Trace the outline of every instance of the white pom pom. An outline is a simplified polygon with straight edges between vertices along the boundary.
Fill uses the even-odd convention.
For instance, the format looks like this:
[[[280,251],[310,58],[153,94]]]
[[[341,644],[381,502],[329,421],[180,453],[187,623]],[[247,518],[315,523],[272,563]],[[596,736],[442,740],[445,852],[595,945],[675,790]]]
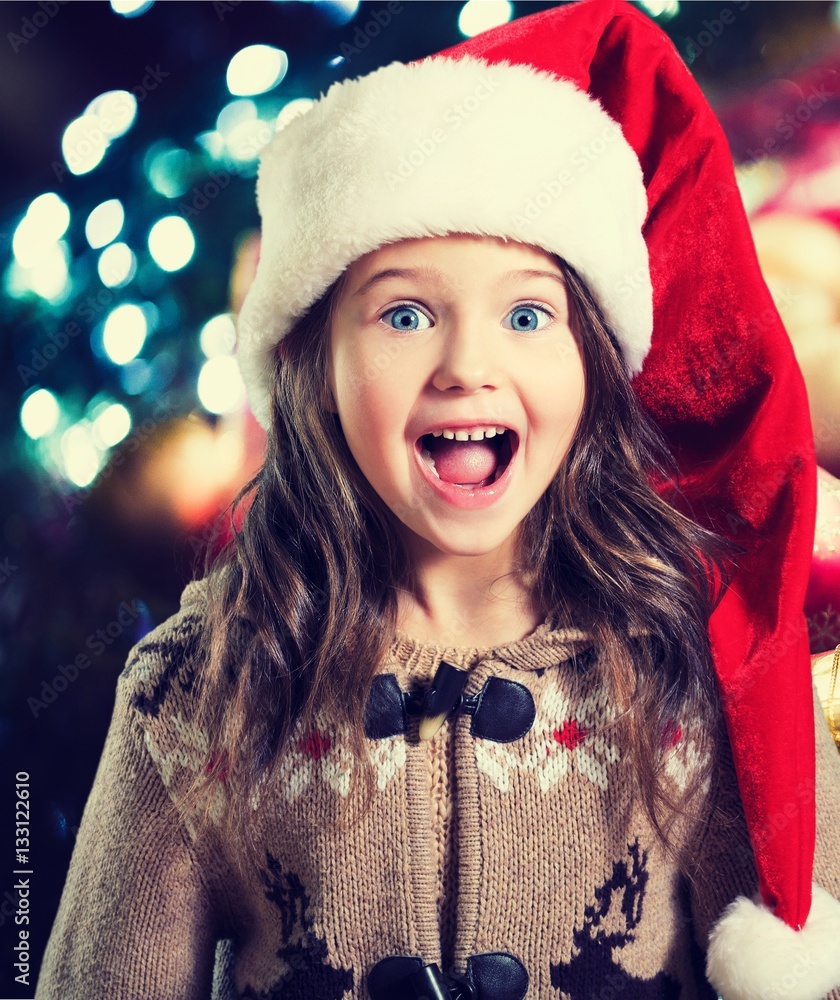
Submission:
[[[762,904],[740,897],[731,903],[711,932],[707,958],[706,974],[710,982],[725,1000],[822,1000],[831,990],[840,986],[840,902],[814,884],[811,910],[805,925],[800,931],[794,931]]]

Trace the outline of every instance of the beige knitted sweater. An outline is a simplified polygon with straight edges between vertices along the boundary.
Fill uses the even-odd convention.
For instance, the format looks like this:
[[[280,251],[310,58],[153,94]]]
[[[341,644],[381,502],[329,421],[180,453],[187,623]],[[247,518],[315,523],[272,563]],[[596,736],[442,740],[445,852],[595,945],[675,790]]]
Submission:
[[[250,805],[267,872],[238,873],[232,860],[238,847],[221,836],[200,844],[162,806],[184,778],[208,764],[207,738],[191,717],[193,666],[188,653],[203,619],[204,583],[195,580],[182,594],[181,610],[136,644],[119,681],[113,718],[35,993],[37,1000],[170,1000],[204,998],[332,1000],[367,997],[371,970],[407,970],[428,962],[467,980],[479,1000],[622,1000],[713,996],[702,972],[709,927],[737,894],[754,892],[752,858],[726,747],[698,819],[682,822],[678,835],[690,847],[701,874],[694,885],[685,884],[634,800],[618,749],[598,727],[611,716],[608,700],[585,674],[586,637],[542,625],[521,641],[493,648],[443,649],[398,633],[382,671],[368,742],[377,777],[375,805],[361,826],[346,832],[336,828],[337,806],[347,793],[352,761],[330,723],[299,736],[276,781],[265,784]],[[840,760],[819,711],[817,882],[840,899]],[[429,684],[441,659],[469,669],[463,710],[452,715],[430,743],[417,741],[418,718],[403,695]],[[698,753],[684,720],[670,734],[666,773],[682,787]],[[212,806],[219,817],[226,808],[227,786],[221,781]]]

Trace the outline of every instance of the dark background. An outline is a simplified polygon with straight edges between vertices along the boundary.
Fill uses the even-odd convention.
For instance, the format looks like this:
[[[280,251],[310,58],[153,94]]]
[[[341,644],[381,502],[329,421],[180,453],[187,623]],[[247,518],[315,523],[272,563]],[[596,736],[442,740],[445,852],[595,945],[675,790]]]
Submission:
[[[176,610],[181,588],[194,576],[207,544],[206,525],[161,512],[140,523],[104,486],[80,492],[40,463],[21,432],[17,413],[26,391],[16,368],[97,284],[83,233],[84,216],[100,201],[118,196],[126,207],[129,238],[163,212],[162,198],[149,191],[141,165],[148,146],[163,138],[189,150],[230,98],[224,80],[228,61],[243,46],[260,41],[283,48],[291,59],[288,75],[268,100],[318,95],[336,79],[363,74],[393,60],[413,60],[459,42],[459,3],[404,2],[388,28],[359,47],[357,33],[386,2],[361,3],[351,16],[334,4],[284,2],[188,3],[159,1],[137,18],[119,17],[106,2],[0,3],[0,270],[10,261],[12,234],[32,198],[55,190],[70,206],[74,220],[67,238],[74,256],[73,294],[55,309],[0,293],[2,332],[0,455],[4,478],[0,502],[0,724],[0,795],[10,804],[0,812],[0,997],[31,997],[83,809],[107,731],[117,678],[133,643]],[[682,2],[675,17],[660,19],[721,115],[746,92],[837,45],[831,2]],[[141,292],[161,307],[162,322],[151,347],[174,358],[166,384],[126,401],[138,421],[150,413],[163,390],[176,415],[197,414],[213,430],[219,419],[202,413],[194,390],[198,366],[197,329],[206,318],[229,307],[228,282],[239,238],[258,222],[253,196],[253,165],[243,165],[219,198],[193,221],[199,247],[192,266],[165,279],[148,279]],[[81,177],[64,173],[60,142],[63,130],[98,93],[139,85],[151,66],[166,76],[141,102],[134,127],[113,145],[100,167]],[[8,901],[11,897],[14,774],[29,771],[32,800],[32,987],[13,983]],[[104,387],[122,399],[115,376],[94,357],[84,333],[44,375],[43,383],[71,400],[87,398]],[[91,667],[45,708],[33,712],[30,700],[89,644],[90,637],[117,620],[125,604],[137,612],[107,642]],[[729,133],[735,159],[743,160],[769,119],[751,125],[736,116]],[[110,485],[124,475],[144,489],[141,459],[129,459]],[[165,450],[173,439],[162,425],[145,445],[152,452]],[[513,17],[524,16],[555,4],[516,2]],[[196,161],[192,191],[206,179],[214,164]],[[725,7],[737,12],[733,24],[717,33],[719,14]],[[26,40],[26,23],[42,22],[49,19]]]

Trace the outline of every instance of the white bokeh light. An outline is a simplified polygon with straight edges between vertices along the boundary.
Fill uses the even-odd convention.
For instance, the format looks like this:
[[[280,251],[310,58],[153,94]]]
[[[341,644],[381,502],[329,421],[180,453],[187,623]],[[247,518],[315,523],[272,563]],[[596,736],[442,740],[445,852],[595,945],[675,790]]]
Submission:
[[[41,297],[50,301],[56,301],[63,296],[69,285],[69,265],[70,255],[68,245],[63,241],[59,241],[43,250],[37,262],[30,270],[28,276],[28,282],[31,289]]]
[[[124,90],[115,90],[102,93],[85,108],[84,115],[92,115],[96,117],[100,129],[109,142],[125,134],[135,121],[137,113],[137,100],[133,94]]]
[[[256,104],[251,99],[237,99],[226,104],[218,114],[216,124],[216,131],[225,136],[234,128],[242,122],[256,119],[258,117]]]
[[[242,381],[236,357],[220,355],[209,359],[202,367],[199,376],[197,388],[198,396],[202,404],[209,412],[217,414],[227,414],[241,409],[245,402],[245,388]]]
[[[113,11],[118,14],[125,17],[136,17],[141,15],[151,8],[155,0],[110,0],[110,4]]]
[[[667,21],[679,13],[679,4],[678,0],[640,0],[641,5],[653,18],[662,17]]]
[[[90,423],[86,421],[81,421],[62,434],[60,447],[65,475],[70,482],[79,487],[87,486],[94,480],[103,462],[103,454],[95,445],[92,439]]]
[[[124,225],[125,215],[121,202],[117,199],[110,199],[100,204],[92,210],[86,221],[85,228],[85,235],[91,248],[98,249],[113,241],[120,233]]]
[[[169,272],[176,271],[182,268],[192,259],[195,249],[195,238],[187,221],[182,216],[166,216],[158,221],[151,229],[148,239],[149,250],[156,264],[163,270]]]
[[[106,247],[100,255],[97,268],[100,279],[106,287],[122,287],[130,281],[136,272],[137,262],[134,254],[125,243],[119,242]]]
[[[213,317],[205,323],[200,332],[200,346],[205,355],[209,358],[233,353],[236,340],[236,329],[232,314],[224,313]]]
[[[55,396],[51,391],[41,388],[30,393],[23,402],[20,413],[20,420],[22,428],[30,438],[37,439],[47,436],[55,430],[60,416],[60,407]]]
[[[109,315],[105,322],[103,333],[103,346],[107,355],[112,362],[119,365],[125,364],[135,358],[142,348],[148,334],[148,323],[143,309],[136,304],[126,303],[116,307]]]
[[[513,16],[513,5],[507,0],[468,0],[460,12],[458,20],[458,27],[462,34],[468,37],[474,37],[482,32],[509,22]]]
[[[83,114],[69,123],[62,136],[62,154],[69,171],[76,175],[83,175],[94,169],[102,160],[112,140],[124,134],[134,122],[137,112],[137,101],[132,93],[122,90],[104,92],[89,103]]]
[[[84,115],[73,120],[64,131],[61,144],[63,157],[70,172],[76,175],[82,175],[91,171],[100,163],[106,152],[109,142],[99,125],[99,121],[96,115]]]
[[[49,192],[34,199],[14,233],[12,247],[15,258],[22,268],[31,268],[36,266],[42,254],[50,247],[55,245],[65,233],[70,223],[70,211],[65,202],[55,193]]]
[[[239,96],[257,95],[268,91],[281,82],[288,70],[288,57],[283,50],[264,44],[254,44],[246,47],[235,54],[228,65],[226,80],[228,89],[232,95]]]
[[[270,123],[257,119],[240,123],[229,132],[226,142],[229,152],[233,159],[242,162],[257,159],[261,150],[274,134],[274,126]]]
[[[94,442],[101,447],[109,448],[114,446],[124,439],[130,431],[132,425],[131,416],[128,410],[124,405],[117,403],[108,404],[98,415],[93,422],[92,432]]]

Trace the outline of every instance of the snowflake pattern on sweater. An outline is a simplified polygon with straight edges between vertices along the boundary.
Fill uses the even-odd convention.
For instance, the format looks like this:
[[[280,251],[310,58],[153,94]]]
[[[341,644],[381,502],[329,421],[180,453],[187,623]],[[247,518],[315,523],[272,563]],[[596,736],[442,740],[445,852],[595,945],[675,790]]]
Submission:
[[[354,761],[348,746],[347,734],[342,734],[324,725],[296,735],[280,764],[280,779],[285,797],[289,803],[294,803],[313,781],[320,780],[344,799],[349,794]],[[402,734],[375,741],[369,741],[369,756],[375,770],[378,791],[383,791],[406,762],[405,741]]]
[[[502,744],[483,739],[476,739],[476,758],[479,770],[486,775],[499,791],[506,792],[510,787],[511,772],[519,771],[535,775],[542,792],[547,792],[573,769],[603,790],[607,788],[609,769],[620,761],[619,749],[598,732],[612,717],[605,689],[597,688],[575,704],[560,680],[554,679],[546,685],[535,720],[527,752],[517,755]]]

